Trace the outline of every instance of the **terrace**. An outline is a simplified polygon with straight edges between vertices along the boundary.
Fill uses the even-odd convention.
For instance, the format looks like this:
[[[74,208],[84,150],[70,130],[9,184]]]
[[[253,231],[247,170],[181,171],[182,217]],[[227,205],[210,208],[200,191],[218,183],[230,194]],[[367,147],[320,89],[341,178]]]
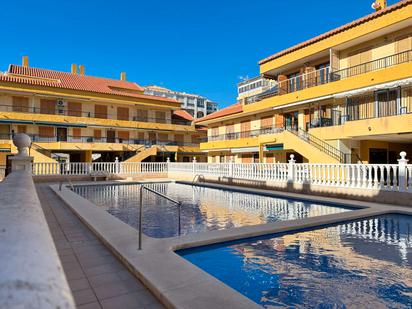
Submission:
[[[249,97],[245,100],[245,104],[250,104],[275,96],[279,96],[326,84],[335,82],[357,76],[367,73],[381,70],[412,61],[412,50],[401,52],[374,60],[362,63],[358,65],[331,72],[330,66],[325,67],[315,71],[298,75],[288,79],[278,81],[278,84],[267,90],[262,93]]]

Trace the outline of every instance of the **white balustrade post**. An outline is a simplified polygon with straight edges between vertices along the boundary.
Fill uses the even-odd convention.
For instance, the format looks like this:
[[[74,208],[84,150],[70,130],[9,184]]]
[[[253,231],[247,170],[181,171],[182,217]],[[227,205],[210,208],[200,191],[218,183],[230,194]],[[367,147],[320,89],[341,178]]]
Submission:
[[[9,158],[11,162],[11,171],[13,172],[19,170],[24,170],[28,172],[32,172],[33,170],[32,166],[33,162],[33,157],[29,157],[29,148],[31,145],[31,138],[27,134],[23,133],[18,133],[13,136],[13,142],[15,146],[19,149],[17,154]]]
[[[120,173],[120,166],[118,157],[116,157],[115,160],[115,173],[118,174]]]
[[[398,183],[399,187],[399,191],[406,191],[407,183],[407,171],[406,166],[409,160],[406,159],[406,155],[407,155],[405,151],[402,151],[400,154],[401,159],[398,159],[398,171],[399,181]]]
[[[289,162],[288,167],[288,183],[293,183],[295,179],[294,178],[295,172],[294,174],[295,168],[295,164],[296,160],[294,160],[294,156],[292,153],[290,156],[290,160],[287,162]]]
[[[193,161],[192,166],[193,164],[192,171],[193,176],[196,175],[196,166],[197,160],[196,162],[196,157],[193,157]]]
[[[229,165],[229,175],[227,175],[231,178],[233,178],[233,165],[234,161],[233,163],[233,158],[230,158]]]
[[[169,174],[170,166],[170,157],[167,157],[166,162],[166,171],[164,171],[168,174]]]

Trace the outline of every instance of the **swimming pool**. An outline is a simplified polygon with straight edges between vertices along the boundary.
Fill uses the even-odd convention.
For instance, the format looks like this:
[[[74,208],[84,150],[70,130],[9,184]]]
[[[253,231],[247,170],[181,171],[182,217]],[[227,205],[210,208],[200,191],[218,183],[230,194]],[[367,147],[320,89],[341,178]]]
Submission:
[[[339,213],[352,210],[345,207],[271,197],[210,188],[199,186],[194,186],[168,182],[170,183],[158,183],[146,184],[151,188],[182,202],[181,213],[181,235],[193,233],[280,221],[318,216],[322,215]],[[74,191],[134,228],[138,228],[139,216],[139,184],[122,184],[118,185],[75,186]],[[178,214],[176,205],[150,192],[144,192],[144,219],[143,230],[146,235],[157,238],[171,237],[178,235]]]
[[[412,216],[400,215],[387,215],[379,217],[361,220],[317,229],[285,234],[281,234],[245,240],[178,251],[177,253],[189,261],[264,307],[323,308],[412,308]]]

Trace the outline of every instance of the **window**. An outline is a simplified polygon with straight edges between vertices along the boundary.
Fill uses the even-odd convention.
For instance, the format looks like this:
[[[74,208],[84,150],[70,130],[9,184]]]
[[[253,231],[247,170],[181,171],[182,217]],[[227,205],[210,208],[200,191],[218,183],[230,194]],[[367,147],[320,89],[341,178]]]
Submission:
[[[68,115],[71,116],[81,117],[82,115],[82,104],[79,102],[70,102],[69,100],[68,105]]]
[[[95,108],[95,118],[98,118],[107,119],[108,113],[108,107],[105,105],[97,105],[96,103]]]
[[[24,97],[13,97],[12,110],[15,112],[28,112],[29,110],[29,99]]]
[[[120,120],[129,120],[129,108],[125,107],[117,107],[117,119]]]
[[[293,92],[301,89],[301,76],[298,71],[297,73],[295,73],[288,75],[289,82],[288,86],[289,88],[289,92]]]
[[[400,114],[400,88],[396,88],[398,89],[384,90],[375,92],[375,117],[383,117],[396,115]]]
[[[317,72],[318,76],[318,83],[321,84],[327,83],[329,80],[329,72],[330,68],[329,63],[325,63],[317,66],[316,67]]]
[[[55,114],[56,106],[56,101],[54,100],[47,100],[41,99],[40,102],[40,113],[43,114]]]

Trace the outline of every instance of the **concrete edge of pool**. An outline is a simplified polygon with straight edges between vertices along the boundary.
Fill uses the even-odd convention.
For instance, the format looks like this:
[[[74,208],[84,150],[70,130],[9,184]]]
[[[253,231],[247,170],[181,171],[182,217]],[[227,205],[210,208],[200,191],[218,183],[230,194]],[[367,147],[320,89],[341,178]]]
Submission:
[[[220,230],[169,238],[157,239],[143,235],[143,250],[138,251],[138,234],[136,230],[108,213],[91,202],[64,186],[60,192],[58,184],[49,186],[69,207],[104,243],[151,291],[167,308],[226,308],[230,306],[236,308],[260,308],[260,306],[225,284],[184,259],[175,253],[176,250],[264,235],[310,228],[369,217],[392,213],[407,214],[412,215],[412,209],[407,207],[339,199],[258,189],[241,188],[228,185],[207,184],[208,187],[233,190],[249,193],[258,193],[281,198],[290,198],[314,201],[347,206],[359,209],[341,213],[288,221],[284,221],[252,226],[247,226],[225,230]],[[98,184],[91,182],[84,182],[80,185],[138,184],[145,181],[137,182],[102,182]],[[151,179],[146,182],[159,182],[172,181],[164,179],[157,181]]]

